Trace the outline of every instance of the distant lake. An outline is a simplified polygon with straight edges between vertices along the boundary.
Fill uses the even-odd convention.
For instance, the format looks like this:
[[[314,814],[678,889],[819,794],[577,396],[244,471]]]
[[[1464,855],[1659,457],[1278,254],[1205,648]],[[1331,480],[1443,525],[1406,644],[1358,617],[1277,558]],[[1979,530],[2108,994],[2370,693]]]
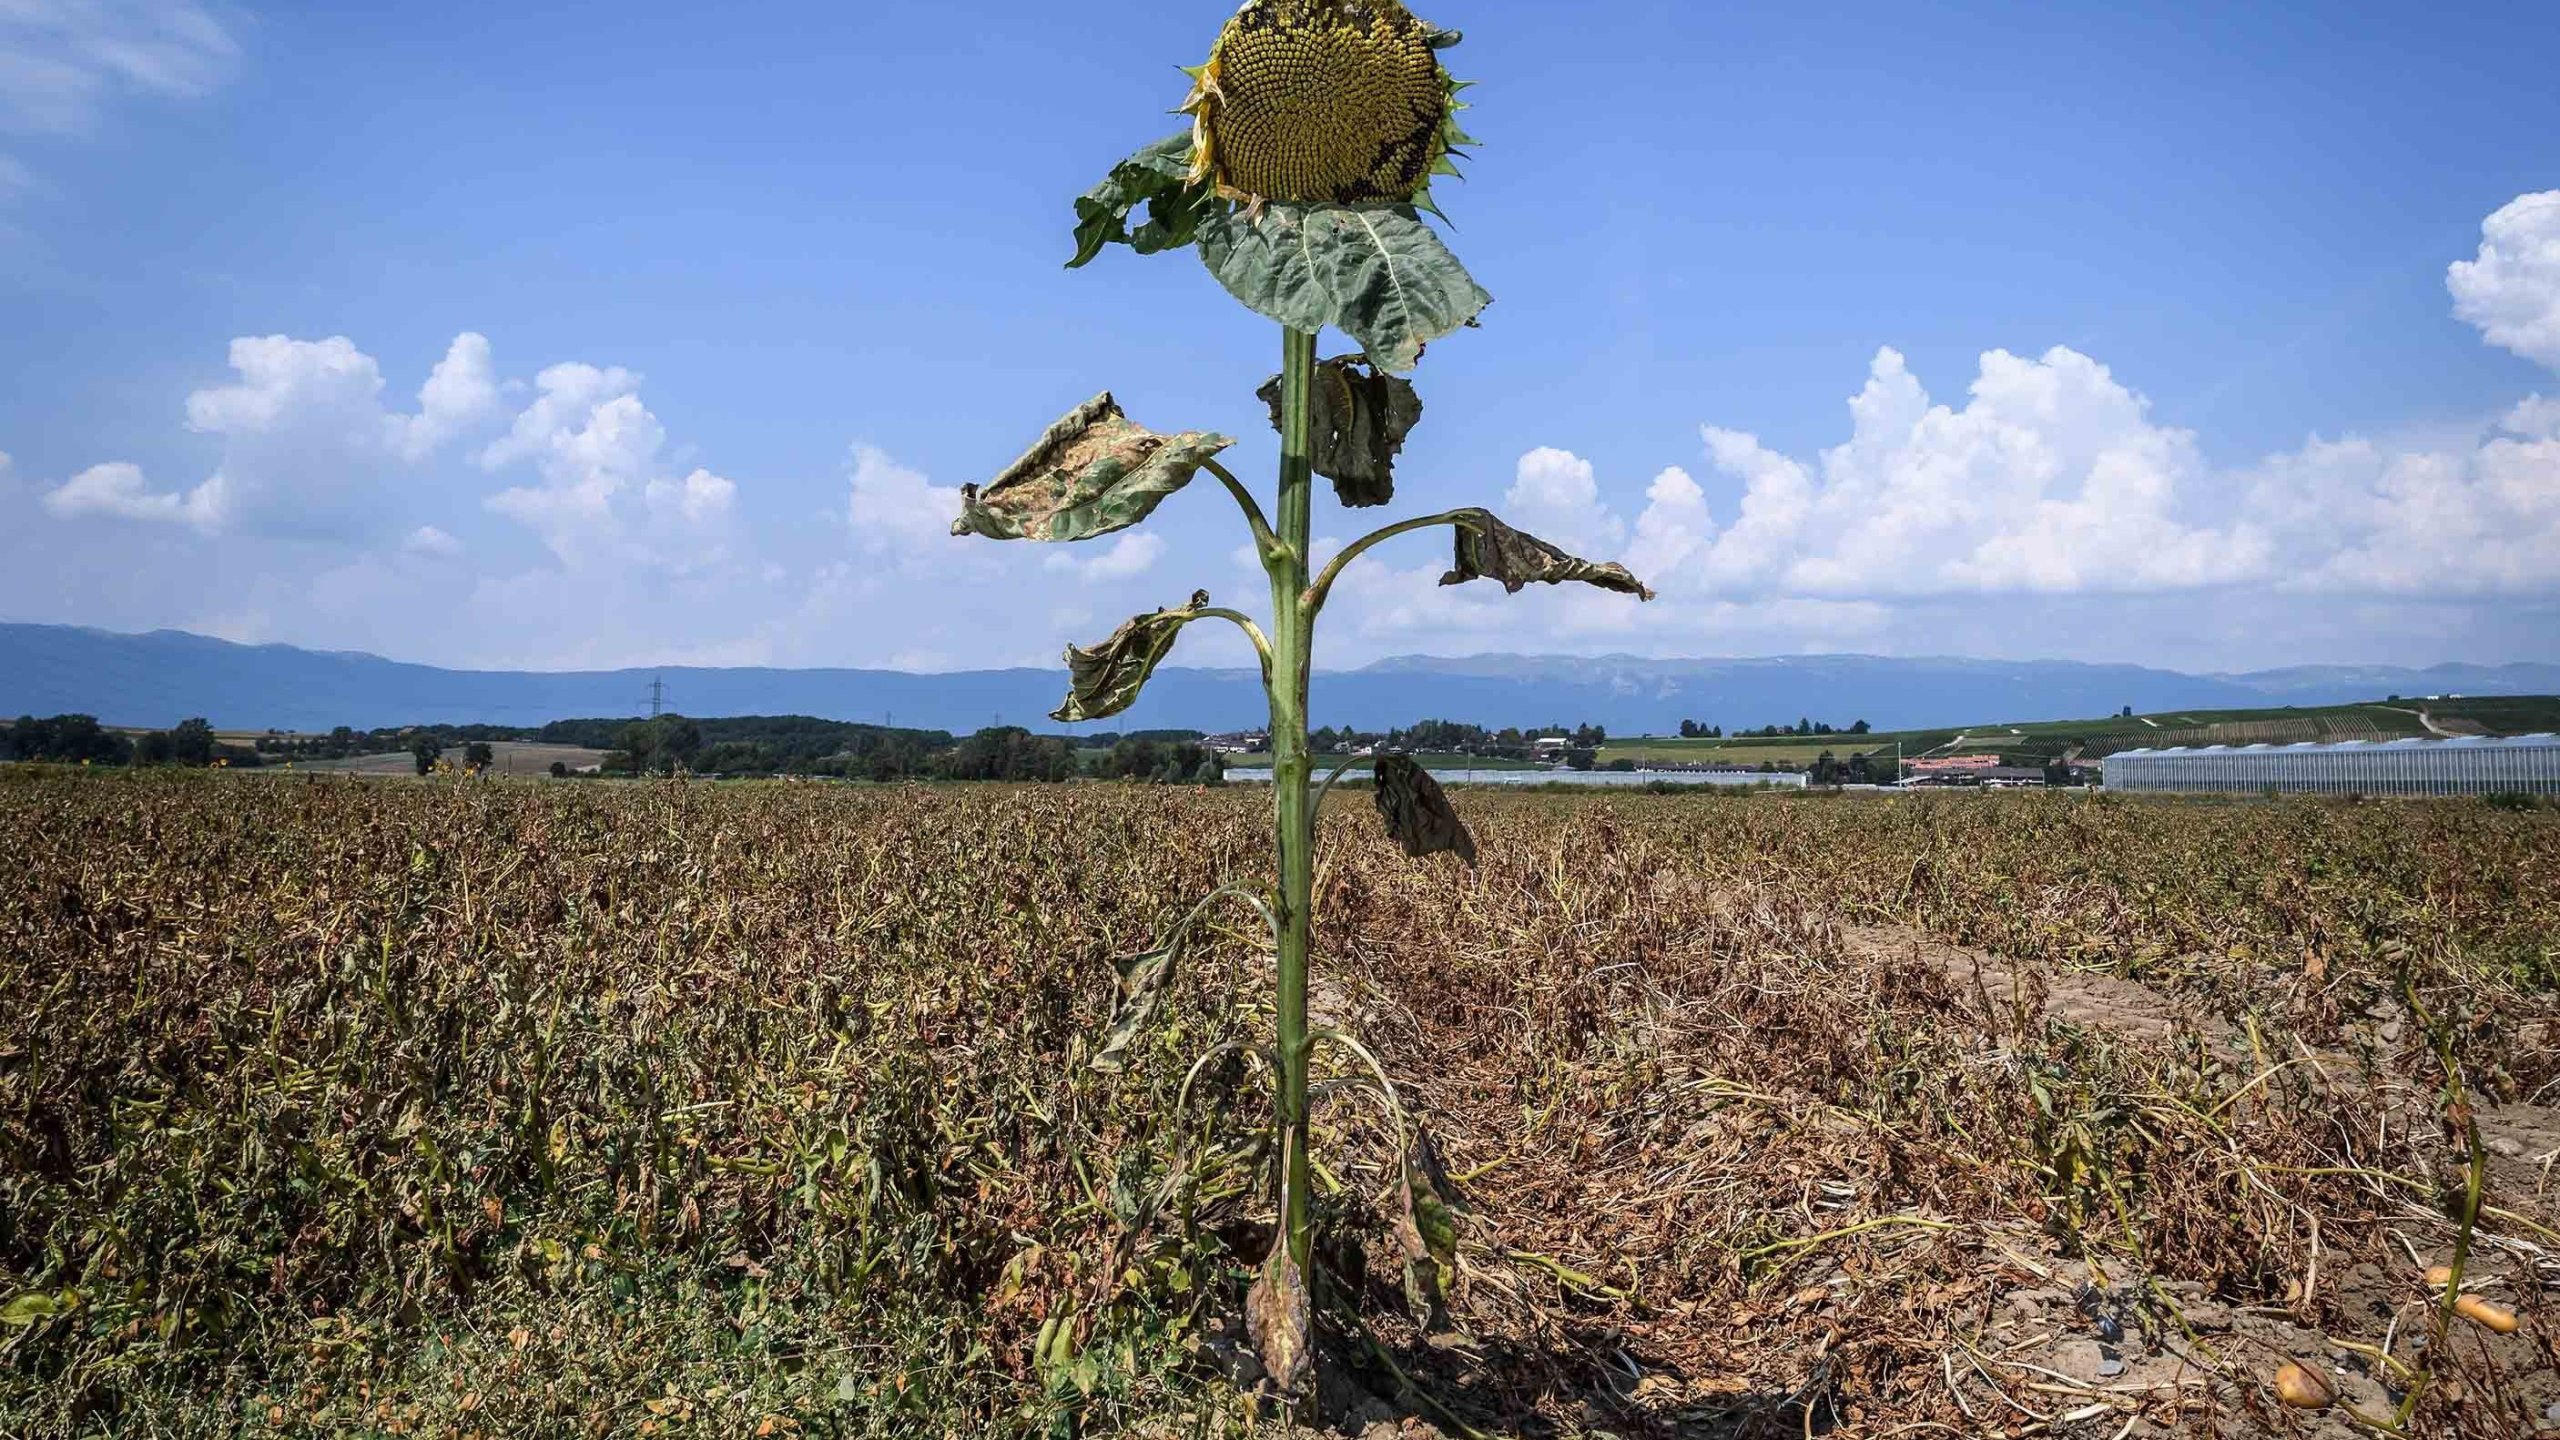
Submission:
[[[1805,787],[1807,777],[1799,772],[1766,772],[1653,770],[1640,769],[1631,771],[1449,768],[1428,767],[1434,778],[1445,784],[1506,785],[1641,786],[1657,782],[1673,785]],[[1251,769],[1235,768],[1225,772],[1230,783],[1269,783],[1271,770],[1259,767]],[[1344,781],[1366,778],[1366,767],[1356,766],[1344,773]]]

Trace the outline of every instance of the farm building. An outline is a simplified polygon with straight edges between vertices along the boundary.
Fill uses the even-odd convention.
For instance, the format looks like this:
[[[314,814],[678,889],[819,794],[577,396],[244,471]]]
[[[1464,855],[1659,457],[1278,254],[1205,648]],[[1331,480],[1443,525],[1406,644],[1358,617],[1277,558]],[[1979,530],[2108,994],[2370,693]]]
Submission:
[[[2126,750],[2108,756],[2103,783],[2108,792],[2299,792],[2416,795],[2511,793],[2560,794],[2560,735],[2532,734],[2509,737],[2410,738],[2393,740]]]

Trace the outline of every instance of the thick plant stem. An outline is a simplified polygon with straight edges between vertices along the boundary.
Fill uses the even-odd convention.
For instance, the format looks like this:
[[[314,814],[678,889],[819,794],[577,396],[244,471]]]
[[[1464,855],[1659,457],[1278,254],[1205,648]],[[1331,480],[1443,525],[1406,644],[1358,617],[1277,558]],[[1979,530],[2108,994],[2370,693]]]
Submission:
[[[1277,845],[1279,921],[1277,1053],[1279,1076],[1276,1116],[1281,1156],[1281,1242],[1304,1274],[1309,1270],[1311,1234],[1308,1211],[1307,1097],[1310,1049],[1307,1004],[1312,868],[1311,762],[1307,725],[1312,617],[1305,603],[1311,503],[1311,433],[1316,336],[1284,329],[1281,444],[1277,540],[1266,555],[1273,605],[1269,698]]]

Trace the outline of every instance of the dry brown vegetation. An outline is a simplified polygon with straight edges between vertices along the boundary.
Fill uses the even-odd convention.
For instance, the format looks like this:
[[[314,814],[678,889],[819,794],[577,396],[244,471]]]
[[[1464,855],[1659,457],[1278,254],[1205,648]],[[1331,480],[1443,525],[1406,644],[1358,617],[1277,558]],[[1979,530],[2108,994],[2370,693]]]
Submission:
[[[0,773],[0,1433],[781,1434],[1222,1433],[1247,1424],[1231,1320],[1267,1233],[1263,1071],[1232,1050],[1183,1083],[1194,1056],[1264,1031],[1257,924],[1203,948],[1124,1074],[1088,1070],[1122,955],[1219,880],[1268,875],[1267,796],[1154,789],[474,784]],[[2560,819],[2462,804],[2117,804],[2031,795],[1878,798],[1460,793],[1484,862],[1405,862],[1352,793],[1327,808],[1320,851],[1317,1010],[1379,1053],[1469,1205],[1451,1329],[1429,1337],[1402,1317],[1390,1232],[1393,1149],[1367,1097],[1337,1086],[1324,1099],[1329,1275],[1329,1423],[1377,1433],[1918,1434],[2349,1433],[2346,1409],[2426,1435],[2527,1435],[2559,1394],[2560,1203],[2550,1189],[2560,1071]],[[2512,1335],[2442,1313],[2422,1272],[2453,1259],[2474,1172],[2484,1192],[2461,1288],[2519,1317]],[[2330,1380],[2340,1406],[2284,1411],[2271,1387],[2288,1359]]]

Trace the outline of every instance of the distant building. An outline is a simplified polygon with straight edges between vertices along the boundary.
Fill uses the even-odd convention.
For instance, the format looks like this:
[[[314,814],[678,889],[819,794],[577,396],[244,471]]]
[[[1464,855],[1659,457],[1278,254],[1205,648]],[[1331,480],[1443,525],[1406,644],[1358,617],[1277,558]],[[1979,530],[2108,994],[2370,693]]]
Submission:
[[[1954,756],[1914,758],[1904,762],[1904,770],[1916,776],[1960,775],[1969,772],[1986,772],[2000,767],[2000,758],[1995,754],[1968,754]]]
[[[1542,736],[1534,739],[1530,744],[1534,758],[1542,760],[1562,759],[1571,748],[1569,739],[1561,736]]]
[[[2048,784],[2047,771],[2037,767],[2007,766],[1995,764],[1970,764],[1927,771],[1904,780],[1905,787],[1974,787],[2013,788]]]
[[[2107,757],[2103,782],[2109,792],[2263,793],[2352,793],[2372,795],[2429,795],[2515,793],[2560,794],[2560,736],[2545,733],[2505,737],[2408,738],[2395,740],[2126,750]]]
[[[1259,753],[1269,749],[1268,734],[1261,732],[1230,732],[1218,734],[1205,735],[1199,743],[1206,749],[1224,754],[1246,754]]]

